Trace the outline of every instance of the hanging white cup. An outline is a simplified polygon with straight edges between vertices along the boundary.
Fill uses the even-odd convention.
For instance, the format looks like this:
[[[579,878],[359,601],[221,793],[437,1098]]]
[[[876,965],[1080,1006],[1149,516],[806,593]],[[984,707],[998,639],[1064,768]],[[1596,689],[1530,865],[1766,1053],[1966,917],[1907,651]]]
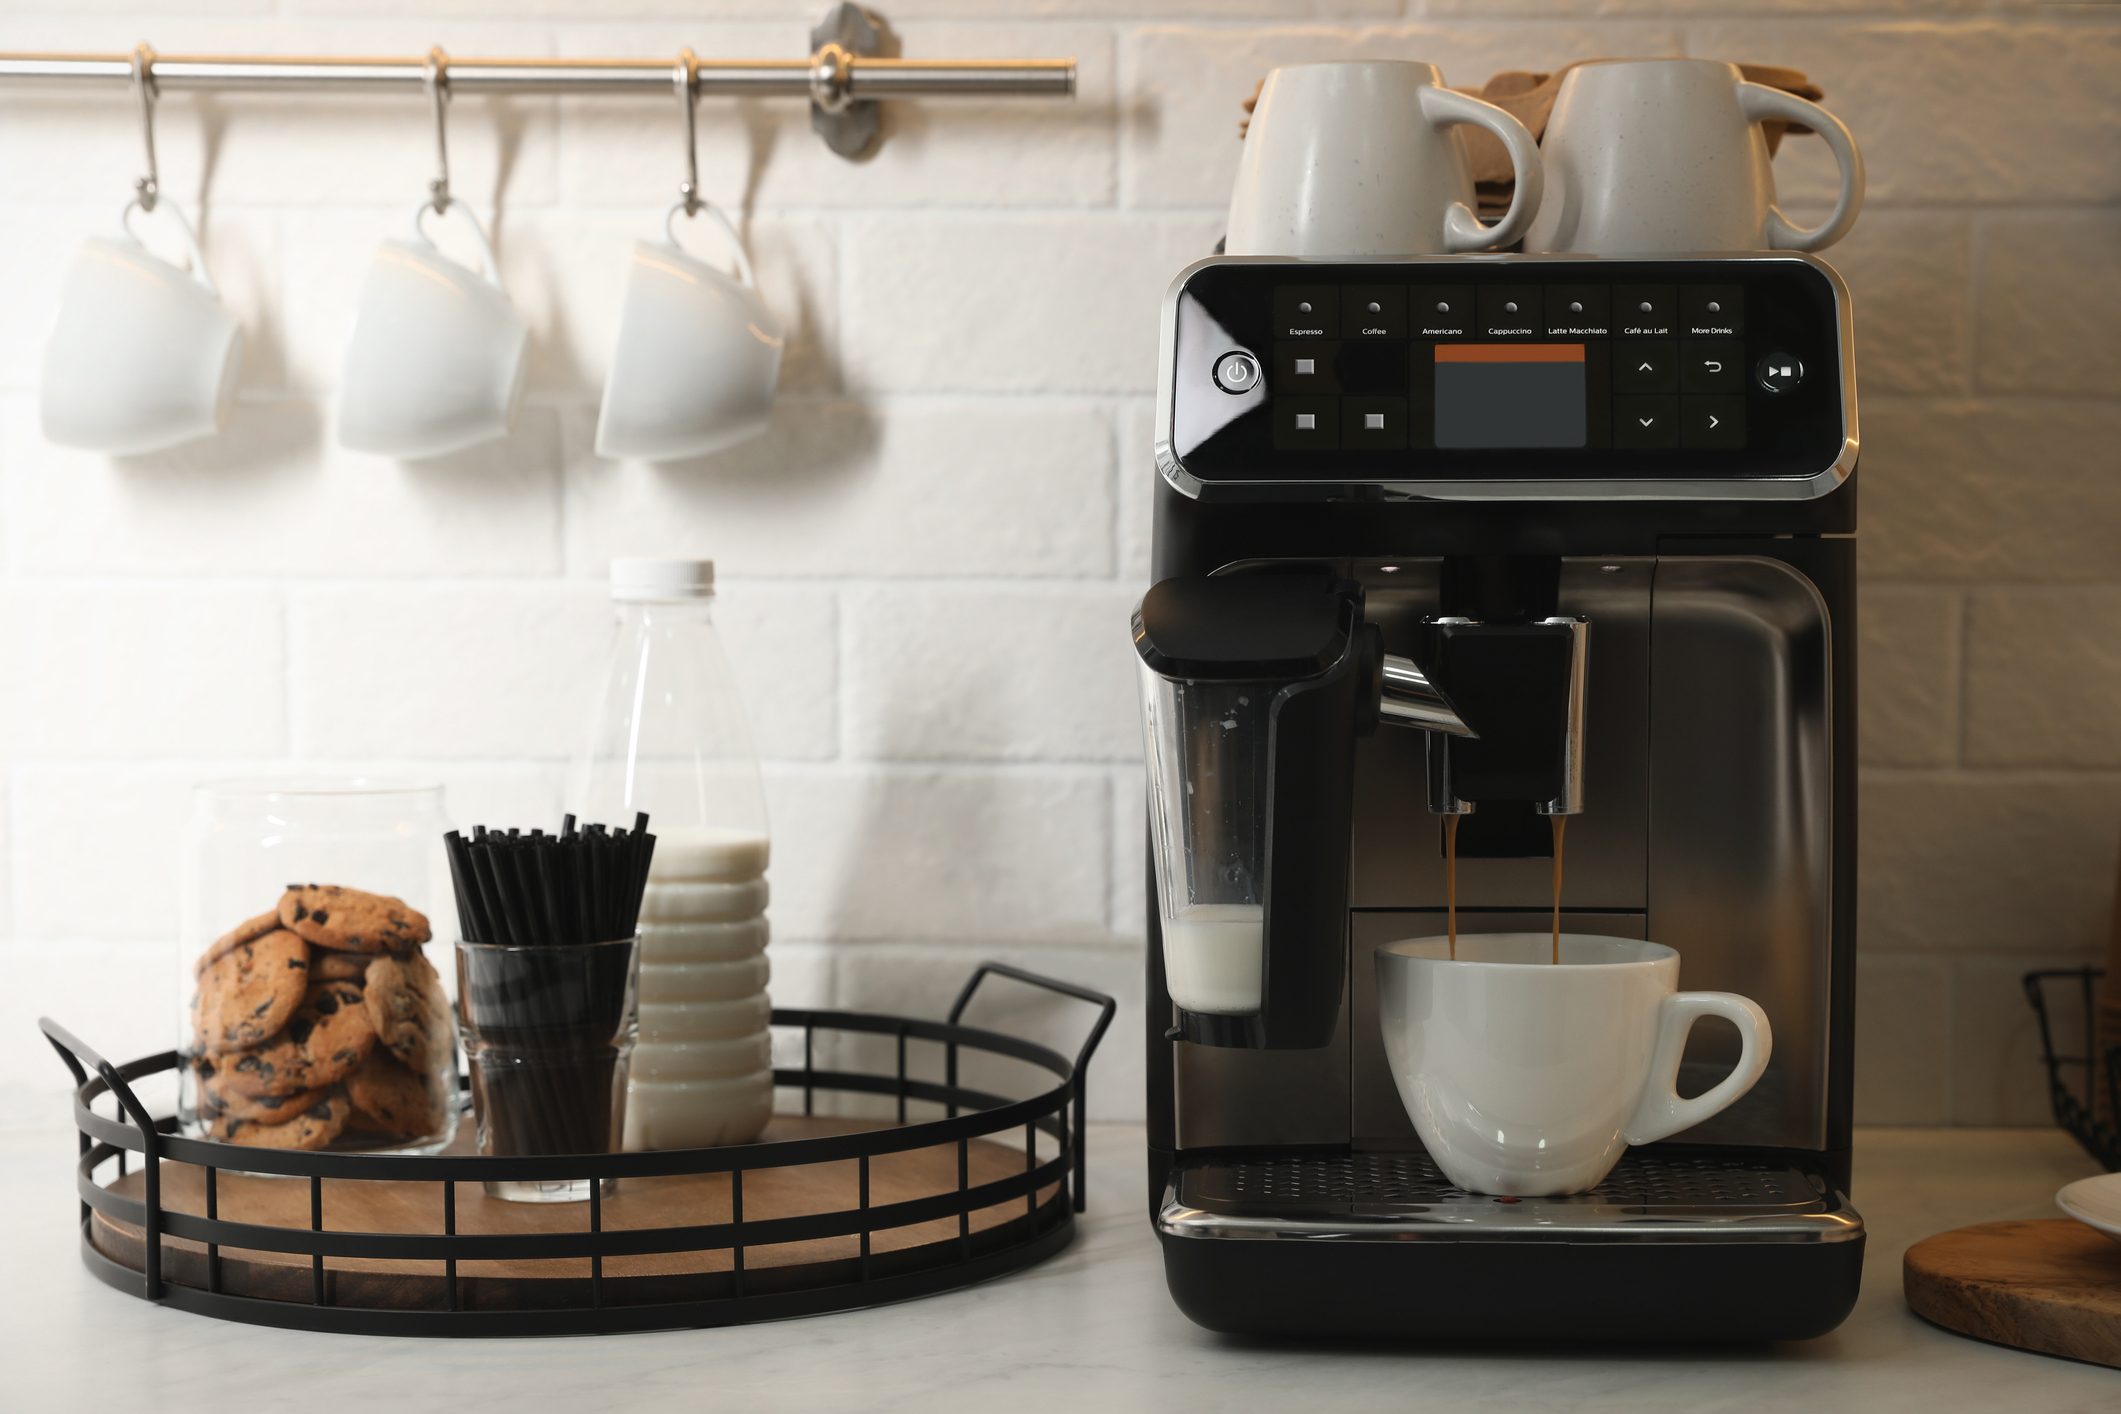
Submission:
[[[736,228],[711,204],[699,207],[728,237],[737,268],[734,276],[685,252],[676,241],[675,221],[685,204],[679,203],[666,216],[663,241],[635,243],[598,422],[595,449],[600,457],[672,460],[711,453],[764,432],[772,409],[784,344],[783,325],[760,297],[749,258]]]
[[[461,210],[478,247],[481,268],[474,270],[448,257],[433,244],[421,222],[431,203],[414,212],[414,239],[387,239],[376,252],[360,292],[354,329],[346,354],[340,396],[338,439],[348,449],[410,459],[438,456],[506,436],[513,424],[527,365],[528,328],[505,292],[487,236],[467,207],[453,200],[450,205]]]
[[[141,454],[224,431],[231,414],[241,366],[242,328],[220,300],[192,228],[175,204],[163,196],[155,205],[180,236],[189,269],[178,268],[151,252],[132,232],[130,221],[140,202],[126,206],[118,237],[92,237],[83,243],[64,278],[57,315],[44,350],[39,412],[45,437],[54,443],[112,454]]]

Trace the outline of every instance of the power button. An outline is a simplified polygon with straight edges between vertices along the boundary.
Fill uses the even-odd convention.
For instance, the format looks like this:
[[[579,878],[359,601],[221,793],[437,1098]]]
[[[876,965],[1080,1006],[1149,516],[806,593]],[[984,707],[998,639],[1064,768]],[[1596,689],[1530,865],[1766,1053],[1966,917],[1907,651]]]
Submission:
[[[1260,366],[1252,355],[1238,350],[1224,354],[1214,365],[1213,376],[1218,387],[1228,394],[1241,394],[1255,390],[1261,376]]]

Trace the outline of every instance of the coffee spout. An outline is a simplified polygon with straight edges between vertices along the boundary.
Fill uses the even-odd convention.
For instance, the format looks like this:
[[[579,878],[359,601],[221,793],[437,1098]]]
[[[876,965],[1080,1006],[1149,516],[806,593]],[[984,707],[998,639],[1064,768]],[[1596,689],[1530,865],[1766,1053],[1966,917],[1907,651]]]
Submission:
[[[1576,617],[1551,616],[1529,623],[1485,624],[1458,617],[1430,620],[1436,652],[1431,669],[1468,708],[1484,734],[1442,732],[1428,741],[1427,788],[1429,810],[1439,814],[1466,814],[1476,802],[1527,805],[1538,815],[1566,816],[1583,810],[1584,735],[1589,623]],[[1424,688],[1442,695],[1424,673]]]

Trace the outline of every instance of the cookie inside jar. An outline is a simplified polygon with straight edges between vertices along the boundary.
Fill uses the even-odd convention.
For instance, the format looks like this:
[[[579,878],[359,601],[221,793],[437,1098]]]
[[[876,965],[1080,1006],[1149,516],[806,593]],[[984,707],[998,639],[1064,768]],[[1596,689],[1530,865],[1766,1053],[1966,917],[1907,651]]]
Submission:
[[[446,822],[439,812],[439,788],[371,786],[359,782],[295,785],[268,782],[202,787],[194,818],[180,975],[182,1044],[179,1117],[186,1133],[246,1148],[352,1152],[436,1152],[453,1140],[460,1107],[456,1030],[444,978],[426,953],[436,931],[422,904],[436,896],[431,883]],[[276,865],[280,877],[259,882]]]

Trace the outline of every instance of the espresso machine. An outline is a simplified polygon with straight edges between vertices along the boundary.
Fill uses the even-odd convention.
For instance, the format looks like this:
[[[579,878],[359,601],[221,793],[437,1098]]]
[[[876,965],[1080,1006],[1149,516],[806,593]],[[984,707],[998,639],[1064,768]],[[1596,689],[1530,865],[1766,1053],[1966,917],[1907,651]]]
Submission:
[[[1162,310],[1153,583],[1134,618],[1148,752],[1152,883],[1147,960],[1149,1204],[1173,1297],[1190,1318],[1217,1331],[1268,1336],[1684,1341],[1797,1339],[1833,1329],[1856,1301],[1865,1229],[1849,1203],[1855,866],[1854,647],[1856,415],[1848,293],[1831,268],[1807,255],[1769,254],[1652,260],[1502,255],[1344,263],[1216,256],[1183,272]],[[1679,951],[1684,985],[1753,997],[1774,1027],[1768,1070],[1743,1100],[1674,1139],[1633,1149],[1594,1191],[1560,1198],[1491,1198],[1454,1189],[1422,1151],[1386,1067],[1372,958],[1384,943],[1445,932],[1444,823],[1454,820],[1459,931],[1545,931],[1555,902],[1554,820],[1568,821],[1558,906],[1562,930],[1655,940]],[[1688,1043],[1678,1089],[1695,1094],[1732,1067],[1736,1033],[1704,1023]]]

